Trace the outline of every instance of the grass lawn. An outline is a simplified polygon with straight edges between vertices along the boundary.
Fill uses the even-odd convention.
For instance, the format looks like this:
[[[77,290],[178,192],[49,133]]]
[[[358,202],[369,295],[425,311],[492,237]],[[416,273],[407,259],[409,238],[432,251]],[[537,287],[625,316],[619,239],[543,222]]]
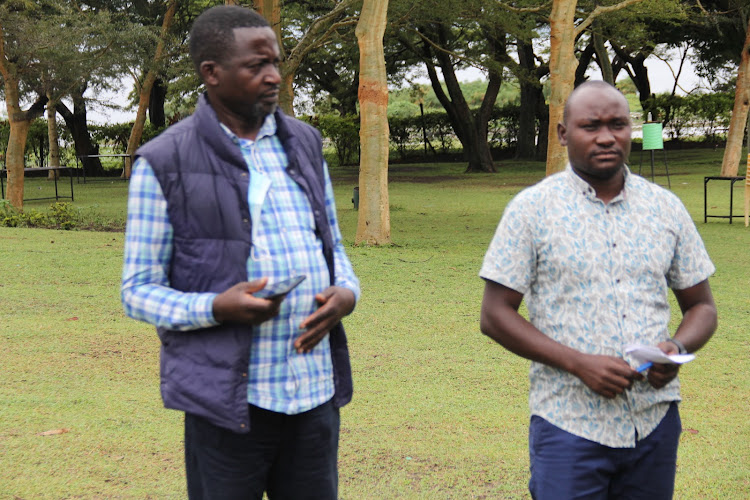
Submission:
[[[544,177],[543,164],[500,162],[501,174],[463,175],[463,165],[393,165],[390,171],[390,196],[393,245],[386,248],[353,247],[357,214],[351,204],[357,169],[335,169],[333,173],[341,225],[349,254],[362,283],[362,299],[353,315],[346,320],[355,379],[355,399],[342,412],[340,473],[341,499],[526,498],[528,475],[527,432],[528,362],[509,353],[480,334],[478,320],[483,283],[476,273],[506,202],[522,188]],[[119,301],[123,233],[0,228],[0,499],[119,498],[184,498],[181,413],[161,408],[158,379],[158,341],[152,327],[124,318]],[[675,498],[750,499],[750,344],[747,333],[750,322],[750,267],[744,267],[750,232],[741,219],[703,221],[703,176],[718,174],[722,151],[669,152],[672,190],[681,197],[692,214],[718,269],[712,283],[721,322],[715,337],[683,371],[683,424]],[[127,183],[114,180],[75,185],[75,206],[92,218],[124,221]],[[709,183],[709,213],[728,212],[728,183]],[[743,188],[739,182],[735,190],[736,213],[741,214]],[[30,202],[26,208],[43,209],[49,202]],[[657,174],[665,172],[657,156]],[[666,177],[658,175],[655,181],[666,185]],[[675,325],[680,314],[673,301]]]

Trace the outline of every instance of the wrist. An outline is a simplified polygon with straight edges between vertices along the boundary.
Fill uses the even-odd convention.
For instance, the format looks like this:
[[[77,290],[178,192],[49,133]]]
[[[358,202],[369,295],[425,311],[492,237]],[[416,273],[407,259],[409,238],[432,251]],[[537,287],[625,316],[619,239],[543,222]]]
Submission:
[[[687,354],[688,352],[684,344],[680,341],[675,338],[671,338],[666,341],[671,343],[674,345],[678,348],[678,353],[681,354]]]
[[[576,350],[572,350],[571,355],[566,356],[562,358],[560,365],[558,367],[571,374],[579,378],[580,377],[579,369],[583,366],[585,362],[585,358],[587,355]]]

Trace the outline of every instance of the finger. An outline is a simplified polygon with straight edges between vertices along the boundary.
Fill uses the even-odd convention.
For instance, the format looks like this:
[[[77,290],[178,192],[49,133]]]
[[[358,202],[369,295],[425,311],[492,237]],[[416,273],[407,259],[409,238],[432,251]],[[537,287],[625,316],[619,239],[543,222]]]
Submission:
[[[323,339],[327,332],[325,331],[314,331],[312,332],[308,332],[302,335],[295,343],[295,347],[298,353],[306,353],[311,351]]]
[[[613,391],[609,389],[605,389],[600,392],[600,393],[602,396],[608,399],[613,399],[615,396],[616,398],[616,393]]]
[[[322,292],[315,295],[315,299],[319,306],[321,306],[327,303],[331,297],[333,295],[329,294],[324,293],[326,292]]]
[[[314,327],[333,315],[333,309],[329,307],[325,307],[325,304],[322,304],[318,309],[309,316],[303,320],[299,327],[306,330]]]
[[[245,290],[246,293],[251,294],[258,291],[264,289],[268,281],[268,277],[262,277],[264,278],[257,279],[247,283]]]
[[[313,322],[312,320],[307,326],[307,331],[300,336],[295,342],[295,347],[300,351],[307,352],[317,345],[323,337],[325,337],[334,325],[330,314],[328,315],[321,315]]]

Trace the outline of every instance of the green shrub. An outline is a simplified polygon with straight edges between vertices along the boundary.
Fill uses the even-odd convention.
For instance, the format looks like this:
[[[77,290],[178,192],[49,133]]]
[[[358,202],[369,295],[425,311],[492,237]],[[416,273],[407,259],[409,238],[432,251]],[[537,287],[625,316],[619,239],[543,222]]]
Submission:
[[[13,207],[8,200],[0,200],[0,226],[9,227],[26,227],[56,229],[70,230],[75,228],[79,225],[80,216],[74,207],[69,203],[58,202],[51,204],[46,212],[40,212],[35,210],[31,210],[22,212]]]
[[[333,114],[326,114],[324,115],[319,115],[309,120],[312,124],[318,128],[323,136],[328,139],[333,143],[336,153],[338,165],[350,165],[359,163],[359,117],[356,115],[351,115],[341,116]]]

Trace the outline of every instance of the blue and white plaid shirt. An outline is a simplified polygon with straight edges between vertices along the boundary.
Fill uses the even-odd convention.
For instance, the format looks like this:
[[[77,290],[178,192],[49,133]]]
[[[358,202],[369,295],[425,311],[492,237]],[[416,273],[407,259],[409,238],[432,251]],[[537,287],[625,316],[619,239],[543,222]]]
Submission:
[[[334,394],[333,373],[328,336],[307,354],[298,354],[292,344],[300,333],[299,324],[318,308],[314,296],[329,285],[329,273],[322,250],[322,243],[316,236],[311,206],[304,192],[286,173],[287,158],[276,132],[274,115],[269,115],[254,141],[238,138],[225,128],[226,132],[240,148],[251,175],[248,197],[253,230],[251,255],[247,262],[248,281],[267,276],[271,284],[301,273],[308,278],[282,301],[279,316],[252,328],[252,337],[248,391],[248,403],[276,412],[295,414],[310,410],[329,400]],[[173,230],[168,217],[166,200],[151,167],[143,157],[135,162],[130,183],[122,289],[123,302],[128,316],[159,326],[184,331],[217,325],[211,311],[215,293],[184,293],[171,288],[168,280]],[[328,172],[324,168],[326,177],[326,207],[334,241],[335,285],[350,289],[359,300],[359,283],[341,243],[332,188]]]

